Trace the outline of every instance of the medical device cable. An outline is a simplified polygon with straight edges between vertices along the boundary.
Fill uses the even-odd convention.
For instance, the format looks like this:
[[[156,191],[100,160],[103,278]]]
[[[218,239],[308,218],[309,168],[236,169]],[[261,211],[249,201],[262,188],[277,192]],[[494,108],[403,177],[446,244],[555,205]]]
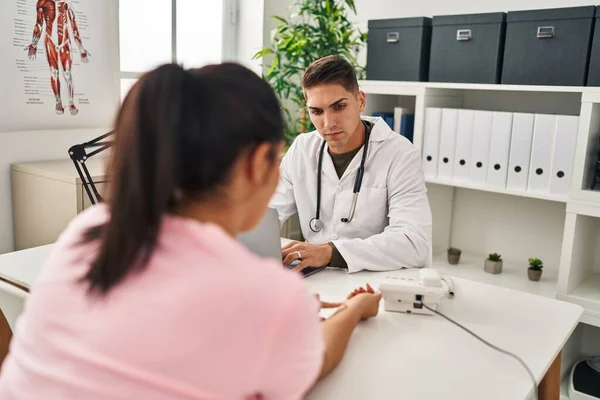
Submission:
[[[498,347],[490,343],[475,333],[450,318],[444,314],[436,310],[429,307],[422,302],[420,303],[427,309],[442,317],[457,326],[464,330],[488,346],[497,351],[504,354],[514,358],[526,369],[533,383],[534,391],[534,399],[538,399],[537,392],[537,383],[535,378],[532,372],[525,362],[521,358],[514,354]]]

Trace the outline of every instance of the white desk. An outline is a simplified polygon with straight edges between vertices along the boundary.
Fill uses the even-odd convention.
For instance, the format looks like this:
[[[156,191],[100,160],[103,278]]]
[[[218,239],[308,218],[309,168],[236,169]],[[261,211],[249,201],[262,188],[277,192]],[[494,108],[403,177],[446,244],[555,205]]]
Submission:
[[[502,399],[527,399],[532,392],[532,382],[527,372],[517,361],[490,348],[441,317],[384,312],[382,302],[379,316],[361,324],[354,333],[344,358],[338,368],[322,382],[318,383],[308,398],[333,400],[374,399]],[[528,364],[539,384],[579,321],[583,308],[573,304],[466,280],[455,278],[456,296],[452,299],[444,299],[439,310],[492,343],[519,356]],[[351,275],[339,270],[325,270],[306,279],[311,292],[320,293],[322,300],[341,300],[356,287],[369,283],[375,287],[387,275],[416,275],[417,270],[408,270],[378,273],[366,272]]]
[[[374,399],[438,399],[445,398],[466,400],[473,399],[525,399],[532,393],[532,384],[527,373],[517,361],[491,349],[449,322],[438,316],[411,315],[385,312],[382,305],[378,317],[362,323],[354,332],[343,360],[333,373],[315,386],[308,398],[333,400]],[[583,310],[577,305],[498,287],[455,278],[456,294],[455,299],[444,299],[440,310],[492,343],[518,355],[530,366],[538,382],[543,378],[578,322]],[[350,274],[340,270],[325,270],[307,278],[306,282],[312,292],[319,293],[324,300],[341,300],[355,288],[368,282],[375,287],[386,275],[417,274],[416,269],[379,273],[365,272]],[[53,246],[49,245],[0,255],[0,277],[27,288],[34,281]]]
[[[38,275],[43,264],[50,254],[53,246],[51,243],[50,245],[41,246],[0,255],[0,278],[7,281],[22,287],[28,289]]]

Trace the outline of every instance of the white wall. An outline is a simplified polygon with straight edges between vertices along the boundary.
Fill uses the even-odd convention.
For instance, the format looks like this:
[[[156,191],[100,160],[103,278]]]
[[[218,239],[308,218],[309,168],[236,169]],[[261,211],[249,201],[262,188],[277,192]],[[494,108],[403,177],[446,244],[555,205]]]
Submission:
[[[85,142],[111,130],[107,127],[99,129],[89,129],[38,131],[0,132],[0,254],[14,250],[13,222],[10,175],[10,164],[18,162],[41,161],[60,159],[69,159],[67,151],[74,144]],[[112,20],[118,21],[118,0],[106,0],[109,7],[109,15]],[[114,23],[117,29],[107,33],[106,39],[110,41],[114,47],[118,49],[118,23]],[[112,61],[115,71],[113,79],[116,88],[120,84],[118,75],[119,65],[118,51]],[[119,103],[118,91],[116,89],[115,110]],[[7,97],[2,101],[11,101]]]
[[[264,37],[264,23],[263,25],[265,4],[264,0],[239,0],[238,7],[238,23],[236,35],[236,60],[260,75],[261,71],[261,60],[251,60],[255,53],[263,47]]]
[[[264,46],[270,46],[271,31],[278,25],[278,21],[274,20],[273,16],[281,16],[288,19],[290,13],[289,10],[294,1],[287,0],[264,0],[264,20],[263,43]],[[266,57],[263,62],[263,69],[265,73],[272,60],[272,57]]]

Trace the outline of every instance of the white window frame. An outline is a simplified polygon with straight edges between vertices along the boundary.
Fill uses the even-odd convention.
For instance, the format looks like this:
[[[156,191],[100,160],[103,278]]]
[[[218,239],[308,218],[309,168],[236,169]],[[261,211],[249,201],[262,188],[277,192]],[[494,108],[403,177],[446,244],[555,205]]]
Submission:
[[[230,61],[235,60],[236,52],[236,31],[238,23],[238,0],[223,0],[223,43],[222,47],[223,61]],[[171,33],[172,47],[171,62],[176,63],[177,59],[177,0],[171,0],[171,11],[172,20]],[[119,64],[119,88],[123,79],[138,79],[144,72],[124,71],[120,69],[120,61]],[[119,10],[119,6],[117,3],[117,13],[120,19]],[[121,50],[119,45],[119,60]],[[117,42],[120,44],[120,35]]]

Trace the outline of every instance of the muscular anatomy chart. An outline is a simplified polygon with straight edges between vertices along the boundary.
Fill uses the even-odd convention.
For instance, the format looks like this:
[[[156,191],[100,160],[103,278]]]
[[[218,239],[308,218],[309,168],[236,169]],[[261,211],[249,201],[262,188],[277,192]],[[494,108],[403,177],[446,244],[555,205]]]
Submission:
[[[56,0],[38,0],[36,6],[36,20],[31,44],[27,48],[29,59],[35,60],[40,39],[44,36],[43,42],[51,75],[50,79],[52,90],[56,99],[55,110],[57,114],[64,114],[64,109],[62,103],[59,73],[61,68],[67,86],[69,102],[69,110],[71,115],[76,115],[78,110],[74,102],[74,93],[72,69],[73,65],[72,38],[78,47],[82,63],[87,63],[90,55],[85,49],[79,32],[73,7],[69,2]]]
[[[118,56],[118,43],[116,15],[116,0],[0,0],[0,82],[5,100],[0,108],[0,131],[47,130],[77,128],[105,128],[110,126],[119,103]]]

